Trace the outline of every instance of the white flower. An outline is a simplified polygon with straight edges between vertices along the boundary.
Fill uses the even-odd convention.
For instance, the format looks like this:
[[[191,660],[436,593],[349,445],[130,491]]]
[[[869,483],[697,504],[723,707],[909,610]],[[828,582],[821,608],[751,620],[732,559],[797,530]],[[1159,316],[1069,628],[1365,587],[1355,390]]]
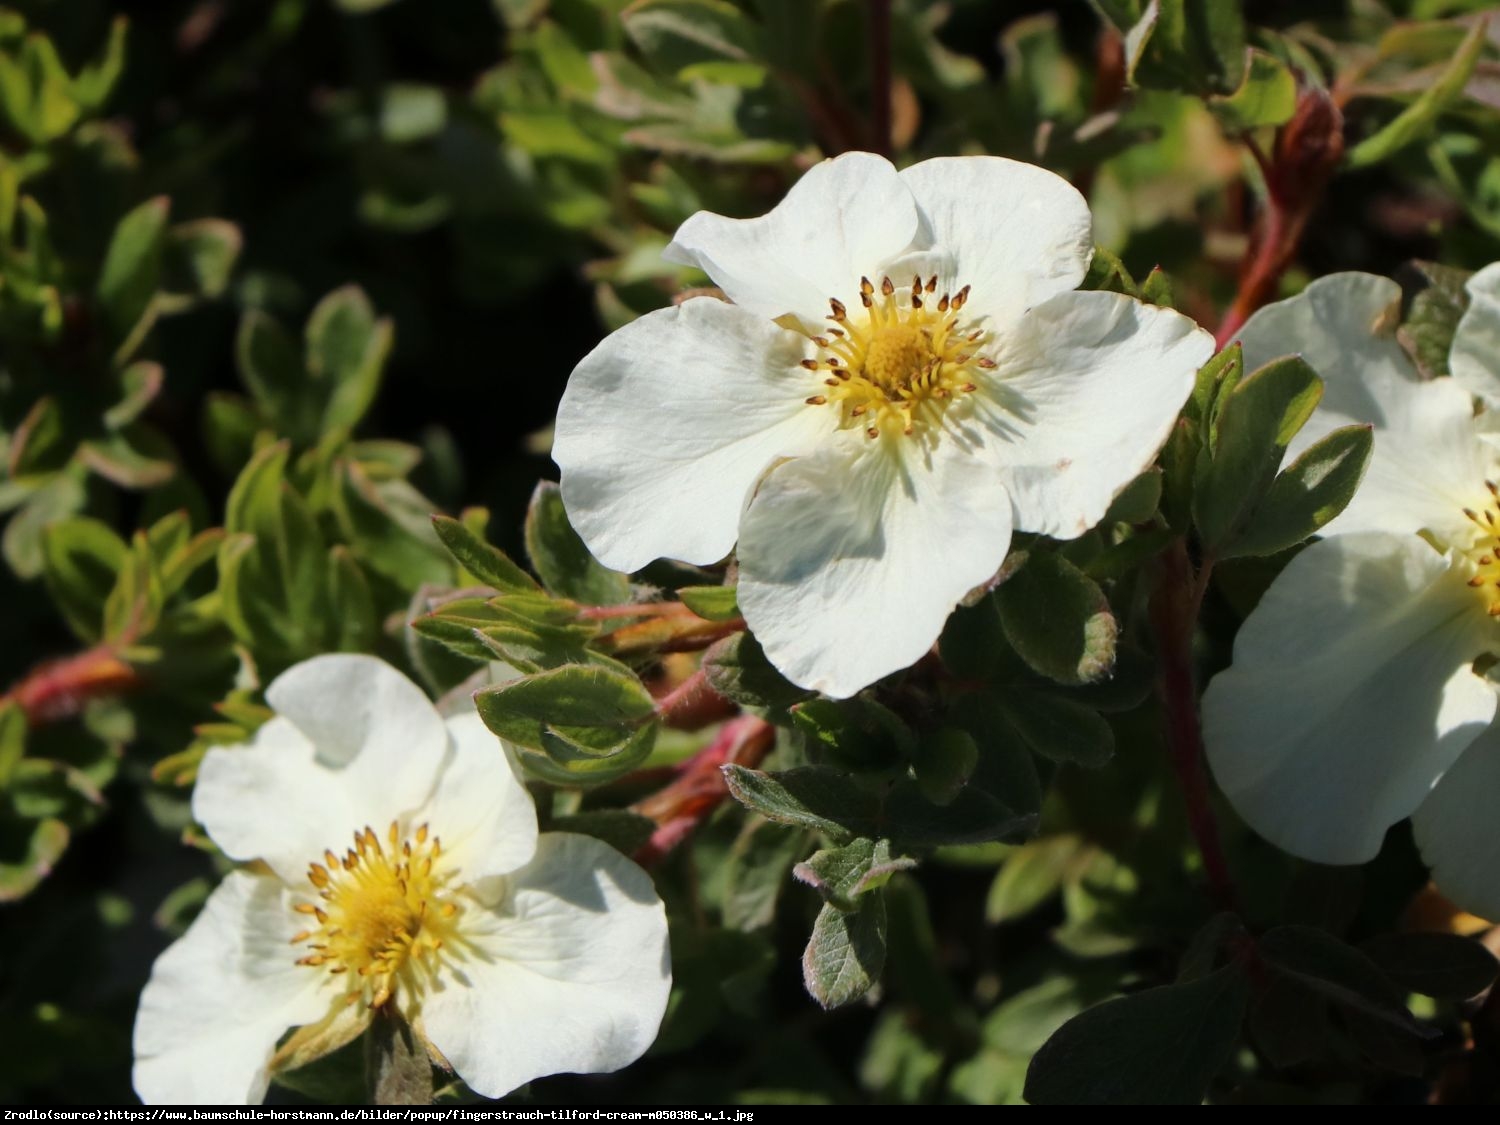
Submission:
[[[658,557],[712,564],[738,546],[740,607],[773,664],[797,684],[842,697],[916,661],[929,649],[958,600],[997,573],[1015,529],[1071,539],[1096,524],[1117,492],[1153,460],[1213,345],[1186,317],[1117,294],[1075,291],[1092,253],[1088,207],[1072,186],[1046,170],[996,157],[931,159],[900,172],[879,156],[853,152],[813,167],[768,215],[744,221],[701,212],[682,225],[665,256],[704,269],[733,303],[701,296],[647,315],[609,336],[575,368],[559,409],[554,450],[569,516],[602,563],[629,572]]]
[[[1354,502],[1278,576],[1236,638],[1233,666],[1212,681],[1202,703],[1207,754],[1219,784],[1252,827],[1287,851],[1322,863],[1359,863],[1375,856],[1389,827],[1411,814],[1419,846],[1441,888],[1470,909],[1500,918],[1500,837],[1492,804],[1500,788],[1500,732],[1494,724],[1498,696],[1473,662],[1500,649],[1500,451],[1491,441],[1492,418],[1475,412],[1469,389],[1500,401],[1500,272],[1493,267],[1472,279],[1473,307],[1458,327],[1452,350],[1454,378],[1423,382],[1393,335],[1396,284],[1367,274],[1336,274],[1253,316],[1241,333],[1247,370],[1279,355],[1299,351],[1326,380],[1325,396],[1292,453],[1339,425],[1367,421],[1375,426],[1372,462]]]
[[[246,746],[212,749],[203,762],[193,800],[194,814],[228,856],[252,865],[232,872],[216,890],[186,934],[158,959],[141,999],[134,1035],[136,1090],[147,1103],[254,1103],[262,1100],[273,1068],[336,1048],[362,1031],[378,1006],[391,1003],[473,1089],[491,1098],[551,1073],[611,1071],[632,1062],[652,1044],[671,985],[665,915],[648,875],[596,839],[564,833],[538,835],[534,809],[503,748],[472,712],[444,720],[416,685],[374,657],[338,655],[315,658],[291,668],[266,690],[276,714]],[[277,1050],[289,1028],[301,1028]]]

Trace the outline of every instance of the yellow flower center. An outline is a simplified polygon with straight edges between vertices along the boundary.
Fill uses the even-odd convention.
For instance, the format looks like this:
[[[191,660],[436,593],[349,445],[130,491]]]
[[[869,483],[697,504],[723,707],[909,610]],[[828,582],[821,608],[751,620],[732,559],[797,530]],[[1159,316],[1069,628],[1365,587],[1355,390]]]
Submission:
[[[308,877],[321,902],[297,904],[294,909],[315,919],[319,926],[296,934],[291,943],[305,944],[309,952],[296,963],[322,969],[333,975],[348,974],[346,1002],[361,1000],[372,1009],[388,1002],[402,983],[409,989],[419,989],[424,975],[435,971],[440,952],[455,933],[459,906],[449,889],[458,872],[442,861],[441,843],[423,824],[403,840],[398,823],[390,824],[387,847],[369,826],[354,834],[354,845],[342,858],[330,850],[309,866]]]
[[[866,313],[862,324],[836,299],[830,299],[832,325],[825,334],[811,338],[822,354],[801,364],[809,370],[828,373],[824,383],[830,390],[806,399],[810,406],[832,405],[840,411],[840,425],[846,428],[859,425],[871,440],[891,431],[909,435],[936,422],[955,397],[975,391],[977,372],[995,368],[993,360],[979,354],[988,334],[962,315],[970,287],[933,299],[938,279],[934,276],[925,281],[915,276],[909,287],[898,287],[886,276],[878,289],[866,278],[861,278],[861,300]]]
[[[1500,519],[1500,485],[1486,480],[1489,499],[1478,509],[1464,508],[1464,515],[1475,525],[1477,532],[1469,547],[1461,552],[1473,572],[1467,584],[1478,591],[1488,614],[1493,617],[1500,616]]]

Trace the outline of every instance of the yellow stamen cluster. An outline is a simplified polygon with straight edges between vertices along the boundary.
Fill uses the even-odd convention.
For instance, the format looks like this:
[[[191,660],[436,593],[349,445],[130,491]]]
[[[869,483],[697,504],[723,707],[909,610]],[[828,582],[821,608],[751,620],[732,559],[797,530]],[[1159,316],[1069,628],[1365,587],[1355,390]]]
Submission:
[[[1464,508],[1463,513],[1478,529],[1473,543],[1465,553],[1474,571],[1467,584],[1482,594],[1488,615],[1500,618],[1500,560],[1500,506],[1500,485],[1490,481],[1485,481],[1491,497],[1481,509]]]
[[[354,833],[354,845],[341,857],[330,850],[309,866],[308,878],[321,901],[297,904],[293,909],[316,920],[318,928],[301,931],[290,940],[310,950],[296,964],[325,969],[330,975],[348,974],[347,1003],[363,1000],[372,1009],[388,1003],[399,985],[418,986],[422,974],[434,971],[446,942],[453,938],[459,906],[447,889],[457,872],[441,862],[441,844],[424,823],[403,840],[398,823],[391,823],[385,846],[370,826]]]
[[[970,287],[934,299],[938,279],[915,277],[907,287],[898,287],[886,276],[878,288],[867,278],[861,278],[861,300],[866,314],[861,324],[838,299],[830,299],[832,327],[812,340],[822,353],[819,358],[801,361],[806,369],[826,373],[827,392],[807,398],[809,406],[833,405],[839,409],[842,427],[861,426],[871,440],[887,432],[914,433],[918,426],[934,421],[956,396],[976,391],[977,371],[995,368],[995,362],[980,353],[988,333],[964,322],[962,311],[969,297]]]

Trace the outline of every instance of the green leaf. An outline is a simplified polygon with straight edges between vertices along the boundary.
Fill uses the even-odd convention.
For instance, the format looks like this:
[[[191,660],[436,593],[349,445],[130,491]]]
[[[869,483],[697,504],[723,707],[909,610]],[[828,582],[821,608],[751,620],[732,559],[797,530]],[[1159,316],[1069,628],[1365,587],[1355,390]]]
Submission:
[[[1312,414],[1322,396],[1322,381],[1306,362],[1295,356],[1271,361],[1218,396],[1209,447],[1200,452],[1195,472],[1193,516],[1206,548],[1214,551],[1227,544],[1247,521],[1272,483],[1288,443]]]
[[[277,431],[305,445],[316,437],[314,406],[302,359],[292,339],[277,322],[261,310],[252,308],[246,311],[240,322],[235,343],[235,356],[239,375],[265,416],[274,423]]]
[[[811,697],[813,693],[790,683],[767,659],[758,641],[750,633],[736,633],[715,643],[705,653],[701,665],[712,687],[721,694],[737,703],[754,707],[784,708]]]
[[[227,534],[219,552],[220,593],[225,622],[237,639],[270,666],[283,665],[327,649],[332,622],[326,611],[328,563],[324,541],[306,501],[284,480],[289,448],[284,442],[264,448],[249,462],[232,488],[226,503],[225,529]]]
[[[1085,1105],[1094,1106],[1200,1104],[1236,1043],[1250,993],[1248,981],[1241,967],[1232,964],[1198,980],[1145,990],[1092,1007],[1062,1026],[1033,1057],[1026,1079],[1025,1096],[1033,1105]]]
[[[1400,993],[1369,957],[1323,930],[1304,925],[1283,925],[1269,931],[1256,943],[1260,956],[1270,970],[1322,996],[1334,1004],[1383,1021],[1400,1029],[1426,1035],[1429,1031],[1411,1016]]]
[[[692,586],[680,588],[677,592],[679,599],[696,615],[710,621],[729,621],[741,617],[736,598],[736,588],[732,586]]]
[[[1113,757],[1115,744],[1112,728],[1097,712],[1078,703],[1044,692],[1019,689],[995,691],[994,698],[1010,725],[1033,752],[1058,762],[1070,763],[1089,768],[1101,767]]]
[[[70,832],[66,824],[56,819],[44,818],[35,823],[26,839],[23,854],[13,860],[8,857],[0,857],[0,903],[17,901],[30,893],[48,876],[67,848],[70,838]]]
[[[1476,996],[1493,983],[1500,968],[1495,956],[1481,942],[1454,934],[1415,931],[1382,935],[1364,942],[1359,948],[1391,981],[1411,991],[1438,998],[1460,1000]]]
[[[106,523],[87,517],[76,517],[50,523],[42,535],[43,574],[53,600],[76,634],[87,642],[100,639],[103,608],[128,552],[126,544]]]
[[[861,787],[844,771],[820,767],[805,767],[774,773],[768,773],[729,763],[722,768],[731,795],[744,806],[774,822],[819,830],[836,839],[846,840],[861,836],[878,837],[880,805],[876,797]]]
[[[594,665],[567,665],[476,693],[475,700],[481,717],[493,732],[534,756],[527,764],[545,778],[564,784],[605,781],[638,766],[650,751],[657,729],[654,701],[637,678],[623,668]]]
[[[585,732],[600,730],[615,734],[622,728],[635,729],[655,716],[655,702],[637,678],[598,666],[568,665],[481,691],[474,697],[482,718],[497,735],[520,746],[536,749],[545,748],[544,736],[548,730],[571,731],[585,748],[592,740]],[[618,737],[603,744],[613,747]]]
[[[1084,280],[1080,287],[1086,289],[1120,293],[1135,297],[1139,296],[1139,288],[1120,258],[1104,247],[1096,245]]]
[[[388,318],[376,319],[371,302],[360,288],[351,284],[327,294],[312,311],[305,328],[306,376],[318,389],[318,397],[324,403],[317,434],[352,430],[363,417],[375,396],[394,341],[394,326]]]
[[[434,515],[431,521],[439,538],[460,566],[478,582],[504,592],[523,594],[539,592],[541,588],[527,573],[500,550],[486,543],[464,523],[447,516]]]
[[[1101,523],[1144,523],[1152,519],[1156,514],[1162,494],[1162,471],[1153,467],[1139,475],[1116,495]]]
[[[831,763],[844,767],[859,768],[892,764],[900,753],[916,750],[916,740],[908,725],[887,708],[872,700],[855,698],[846,700],[817,698],[797,704],[791,711],[794,727],[805,734],[809,756],[816,765]]]
[[[9,786],[18,766],[25,754],[28,722],[25,712],[20,703],[11,700],[0,702],[0,792],[4,792]]]
[[[1059,892],[1067,880],[1081,874],[1080,858],[1088,848],[1076,835],[1064,834],[1044,838],[1021,845],[1006,857],[988,893],[985,908],[985,919],[991,924],[1000,924],[1025,917]]]
[[[1120,28],[1126,32],[1125,44],[1127,66],[1131,81],[1147,87],[1201,94],[1234,92],[1241,85],[1246,69],[1246,33],[1239,4],[1216,0],[1149,0],[1134,25]],[[1123,15],[1130,9],[1112,5],[1111,16]]]
[[[607,569],[595,560],[569,522],[558,485],[545,481],[539,483],[532,496],[526,519],[525,538],[528,555],[535,571],[550,592],[590,605],[614,605],[629,601],[629,577]]]
[[[226,292],[243,245],[243,237],[237,225],[222,219],[208,218],[175,225],[168,231],[164,252],[164,287],[188,300],[218,298]]]
[[[1468,271],[1429,262],[1415,262],[1410,266],[1424,284],[1413,298],[1409,310],[1397,333],[1398,340],[1428,379],[1449,375],[1449,354],[1458,324],[1471,301],[1465,285],[1473,275]]]
[[[924,734],[919,740],[913,758],[913,769],[917,783],[925,797],[935,805],[950,805],[969,781],[978,763],[979,751],[974,739],[967,731],[949,727],[942,727]]]
[[[601,840],[623,854],[630,855],[648,843],[656,827],[655,823],[649,818],[625,809],[596,809],[554,818],[547,826],[548,832],[569,832],[588,836]]]
[[[1208,106],[1224,128],[1232,132],[1284,124],[1291,119],[1296,109],[1297,92],[1296,81],[1288,67],[1277,57],[1251,48],[1243,83],[1232,94],[1209,98]]]
[[[1476,20],[1449,64],[1438,78],[1424,89],[1419,97],[1386,126],[1354,147],[1348,154],[1348,164],[1355,169],[1381,162],[1428,132],[1443,113],[1462,97],[1486,43],[1487,20]]]
[[[379,633],[375,604],[368,582],[354,557],[346,546],[339,544],[330,549],[328,578],[329,608],[336,630],[335,649],[341,652],[372,652],[375,648]]]
[[[857,912],[847,913],[825,903],[817,918],[802,960],[804,982],[808,992],[824,1009],[831,1009],[860,998],[877,984],[884,965],[886,950],[886,911],[883,897],[877,894],[864,901]]]
[[[638,0],[620,16],[626,31],[653,67],[663,73],[689,79],[697,76],[726,82],[738,77],[751,86],[757,73],[764,73],[757,60],[765,56],[759,29],[741,10],[724,0]],[[723,64],[738,64],[733,68],[725,68]]]
[[[1107,601],[1097,584],[1059,555],[1033,551],[1015,573],[994,592],[1002,626],[1014,650],[1037,672],[1063,684],[1089,683],[1108,677],[1114,662],[1118,626]]]
[[[1310,447],[1277,476],[1242,531],[1220,550],[1219,559],[1251,555],[1271,555],[1300,543],[1316,533],[1345,509],[1363,478],[1373,449],[1372,428],[1367,425],[1353,425],[1336,429]]]
[[[123,217],[115,229],[100,270],[95,293],[105,313],[113,341],[118,344],[137,334],[138,328],[148,312],[159,283],[170,203],[166,196],[158,196],[140,205]]]
[[[826,903],[845,913],[859,911],[863,905],[863,896],[881,888],[897,872],[915,868],[915,859],[892,855],[890,841],[859,838],[844,846],[820,851],[793,868],[793,873],[798,880],[814,888]]]
[[[1255,1043],[1276,1067],[1290,1067],[1315,1059],[1329,1050],[1331,1032],[1326,1001],[1317,994],[1284,977],[1272,976],[1258,992],[1250,1012],[1248,1030]]]
[[[810,848],[808,832],[790,830],[758,817],[749,817],[728,855],[722,913],[724,926],[737,930],[754,930],[770,926],[775,920],[776,904],[794,865]]]

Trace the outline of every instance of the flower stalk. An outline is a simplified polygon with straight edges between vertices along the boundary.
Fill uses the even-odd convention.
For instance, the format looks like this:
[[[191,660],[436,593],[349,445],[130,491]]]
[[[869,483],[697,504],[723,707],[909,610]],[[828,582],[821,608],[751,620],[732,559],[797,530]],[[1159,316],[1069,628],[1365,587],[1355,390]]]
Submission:
[[[1221,843],[1204,766],[1204,751],[1192,665],[1192,643],[1202,602],[1211,575],[1212,560],[1206,560],[1195,575],[1184,540],[1178,540],[1161,558],[1160,582],[1151,599],[1150,613],[1160,661],[1158,688],[1166,714],[1168,748],[1173,771],[1185,804],[1189,828],[1200,853],[1214,902],[1220,909],[1237,911],[1237,897]]]

